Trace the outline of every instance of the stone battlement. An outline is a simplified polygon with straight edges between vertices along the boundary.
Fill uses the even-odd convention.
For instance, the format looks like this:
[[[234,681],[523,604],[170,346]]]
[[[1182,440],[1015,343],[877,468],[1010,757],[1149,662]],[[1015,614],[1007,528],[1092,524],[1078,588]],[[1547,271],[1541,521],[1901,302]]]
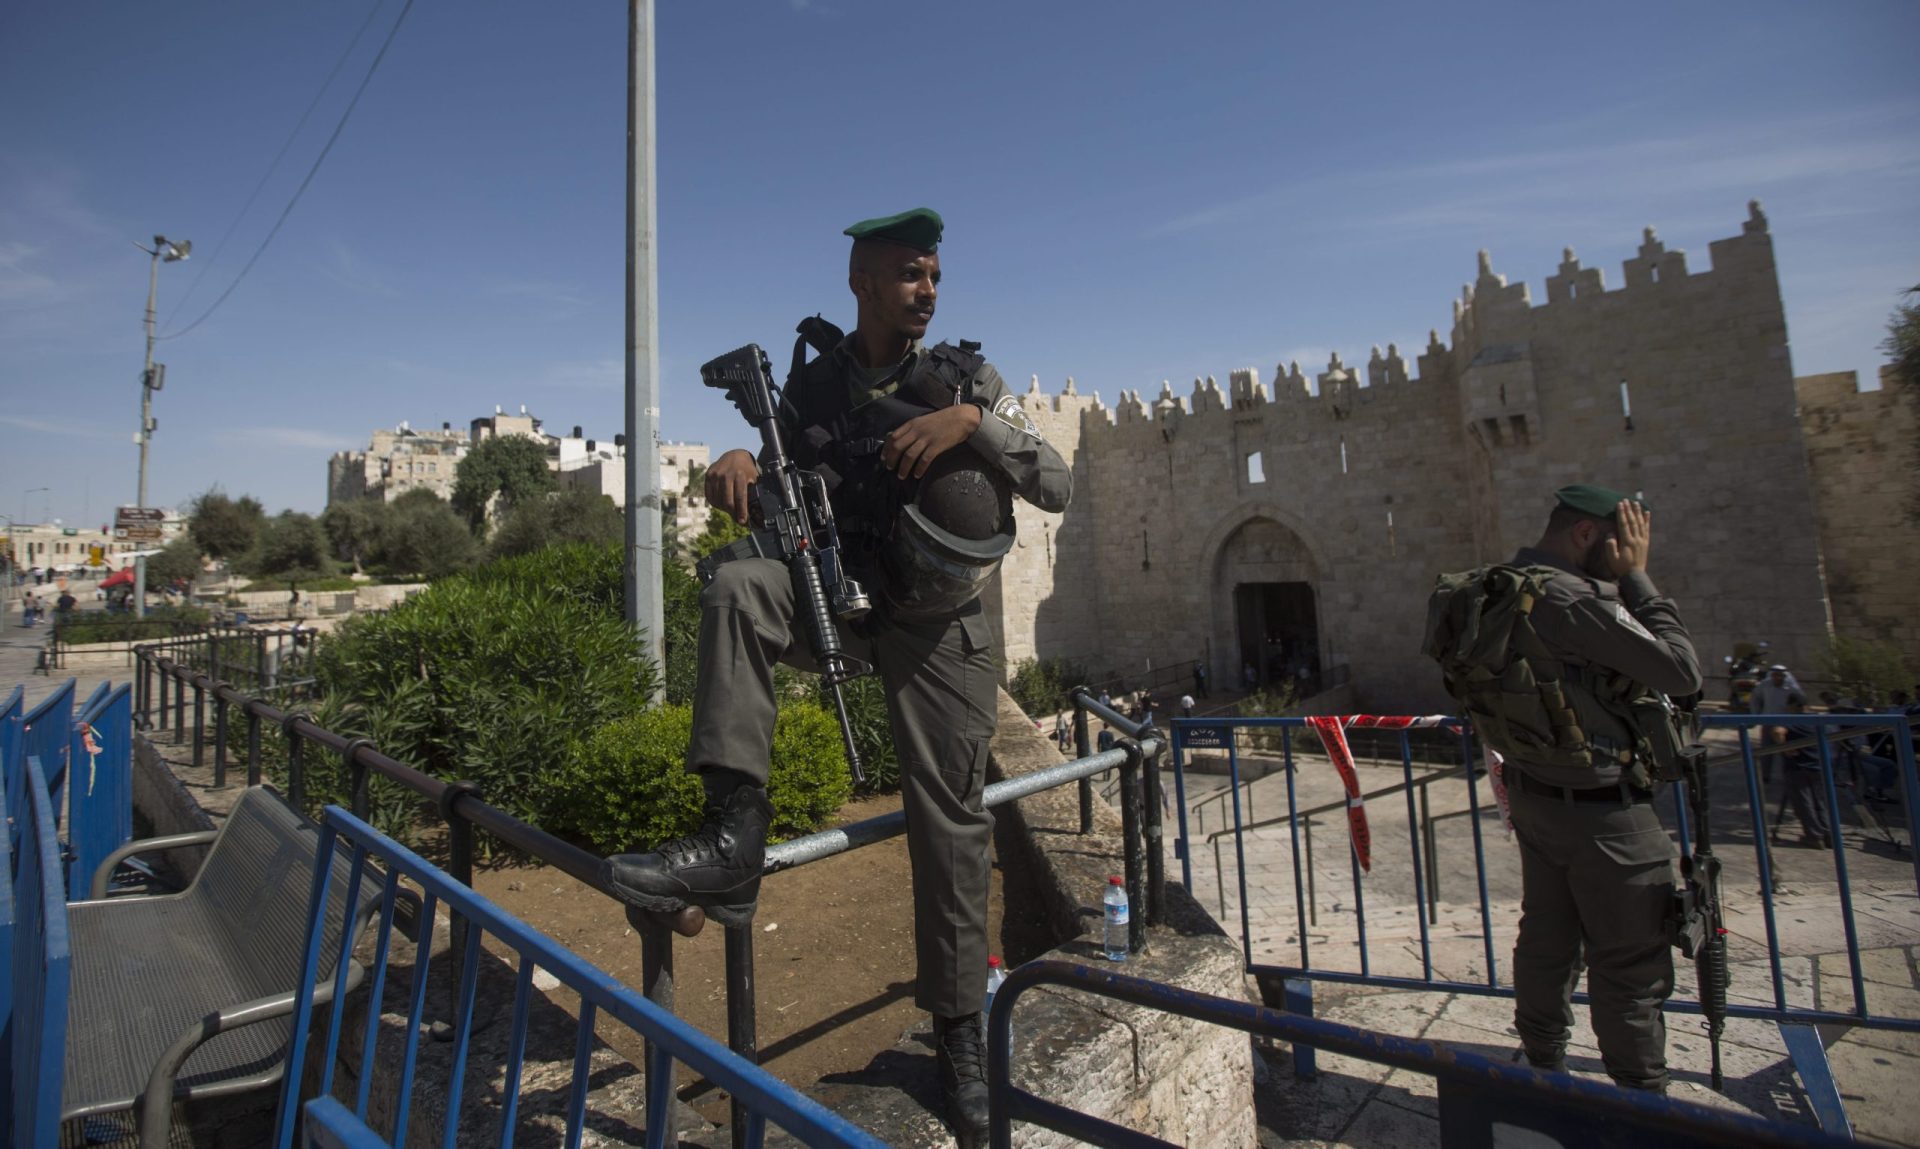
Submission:
[[[1020,538],[987,605],[999,622],[1006,661],[1062,654],[1098,666],[1160,666],[1204,657],[1221,684],[1273,667],[1350,665],[1360,701],[1380,713],[1442,705],[1437,680],[1416,649],[1434,574],[1507,557],[1539,535],[1555,487],[1585,480],[1639,492],[1696,545],[1662,548],[1659,585],[1681,602],[1706,663],[1739,640],[1765,637],[1789,660],[1812,666],[1826,645],[1827,601],[1814,534],[1781,534],[1776,524],[1815,517],[1768,222],[1754,202],[1739,234],[1710,243],[1711,270],[1694,272],[1648,228],[1617,289],[1568,251],[1537,304],[1525,282],[1509,282],[1482,250],[1475,278],[1452,304],[1452,323],[1411,357],[1391,342],[1351,364],[1336,351],[1318,371],[1293,361],[1276,367],[1270,385],[1252,366],[1194,380],[1191,387],[1121,388],[1111,404],[1073,379],[1056,395],[1031,382],[1024,405],[1075,472],[1075,501],[1063,516],[1019,507]],[[1767,459],[1768,497],[1753,499],[1755,459]]]

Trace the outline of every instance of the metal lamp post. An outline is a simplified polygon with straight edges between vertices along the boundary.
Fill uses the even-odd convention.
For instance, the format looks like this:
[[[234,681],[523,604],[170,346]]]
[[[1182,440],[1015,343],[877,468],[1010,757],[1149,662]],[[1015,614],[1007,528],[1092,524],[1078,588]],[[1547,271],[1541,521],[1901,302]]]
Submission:
[[[145,315],[146,346],[144,368],[141,379],[142,393],[140,425],[134,438],[139,448],[138,488],[136,506],[143,508],[147,505],[147,468],[150,437],[156,425],[151,415],[152,395],[163,386],[165,365],[155,365],[153,357],[155,334],[157,279],[158,266],[163,262],[184,261],[190,257],[191,241],[170,242],[163,236],[155,235],[153,248],[149,249],[135,242],[135,246],[152,257],[149,293]]]

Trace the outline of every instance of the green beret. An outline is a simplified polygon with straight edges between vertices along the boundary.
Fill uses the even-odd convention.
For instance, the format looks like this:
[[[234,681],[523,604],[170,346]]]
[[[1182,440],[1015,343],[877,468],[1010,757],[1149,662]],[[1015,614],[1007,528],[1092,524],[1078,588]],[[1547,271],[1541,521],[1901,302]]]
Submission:
[[[1647,506],[1644,499],[1596,484],[1577,484],[1560,488],[1554,493],[1558,504],[1581,513],[1602,518],[1611,518],[1622,501],[1632,501],[1640,504],[1644,510]]]
[[[936,251],[942,235],[944,222],[938,213],[928,208],[916,208],[899,214],[861,221],[845,229],[844,234],[856,240],[874,240],[892,243],[930,253]]]

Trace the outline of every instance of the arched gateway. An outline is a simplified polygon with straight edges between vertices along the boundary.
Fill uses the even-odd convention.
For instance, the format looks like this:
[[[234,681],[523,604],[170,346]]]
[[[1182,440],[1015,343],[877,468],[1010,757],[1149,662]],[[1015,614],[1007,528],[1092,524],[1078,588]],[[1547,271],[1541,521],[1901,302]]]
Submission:
[[[1324,649],[1318,594],[1323,565],[1288,514],[1268,504],[1250,504],[1236,508],[1221,520],[1208,539],[1211,615],[1209,660],[1218,681],[1230,686],[1272,688],[1293,680],[1302,695],[1313,692],[1321,672]]]

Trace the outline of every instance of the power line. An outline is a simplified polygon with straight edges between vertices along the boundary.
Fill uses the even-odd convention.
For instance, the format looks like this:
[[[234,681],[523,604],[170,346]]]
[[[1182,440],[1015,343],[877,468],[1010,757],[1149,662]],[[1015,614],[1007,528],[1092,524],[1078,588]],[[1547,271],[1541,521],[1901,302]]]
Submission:
[[[386,38],[334,129],[310,169],[269,232],[233,282],[208,310],[186,327],[170,334],[159,336],[160,340],[176,339],[191,332],[211,317],[233,293],[267,249],[309,186],[343,131],[362,96],[379,68],[413,5],[415,0],[406,1]]]
[[[182,296],[169,311],[166,322],[170,325],[192,298],[199,285],[211,271],[237,227],[244,220],[277,169],[355,50],[386,0],[377,0],[362,23],[260,179],[247,200],[215,246],[212,254],[201,267]]]

